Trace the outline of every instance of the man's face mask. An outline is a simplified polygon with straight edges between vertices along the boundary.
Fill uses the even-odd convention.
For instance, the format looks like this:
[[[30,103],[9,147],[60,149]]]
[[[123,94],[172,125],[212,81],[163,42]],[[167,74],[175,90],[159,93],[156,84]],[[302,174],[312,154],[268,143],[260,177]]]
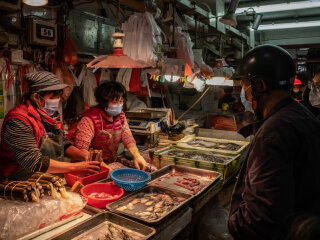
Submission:
[[[253,102],[249,102],[246,98],[246,95],[245,94],[248,89],[252,87],[250,86],[248,87],[245,89],[244,90],[243,86],[240,94],[240,98],[242,103],[245,108],[245,111],[248,111],[253,112],[252,103]]]

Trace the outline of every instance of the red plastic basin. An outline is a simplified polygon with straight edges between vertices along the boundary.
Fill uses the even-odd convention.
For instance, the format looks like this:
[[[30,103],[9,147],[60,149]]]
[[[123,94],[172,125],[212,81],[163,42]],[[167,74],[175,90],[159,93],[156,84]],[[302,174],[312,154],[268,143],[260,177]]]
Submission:
[[[82,183],[84,185],[90,184],[108,177],[109,171],[111,171],[107,168],[102,166],[101,165],[100,172],[87,176],[85,176],[81,173],[72,172],[63,174],[66,181],[69,186],[73,186],[76,181],[78,181]]]
[[[113,183],[94,183],[84,186],[81,190],[81,195],[88,199],[88,205],[98,208],[106,208],[106,205],[119,199],[124,195],[124,190]],[[112,198],[106,199],[91,197],[89,197],[90,194],[95,193],[103,193],[101,192],[107,193],[111,195],[116,195],[118,196]]]

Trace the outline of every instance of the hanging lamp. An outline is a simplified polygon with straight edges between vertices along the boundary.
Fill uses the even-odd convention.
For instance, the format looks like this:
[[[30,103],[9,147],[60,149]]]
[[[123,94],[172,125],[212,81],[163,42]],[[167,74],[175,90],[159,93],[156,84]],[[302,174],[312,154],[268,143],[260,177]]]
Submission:
[[[235,13],[240,0],[231,0],[227,13],[221,18],[220,19],[219,21],[224,24],[234,27],[238,26],[237,25],[236,13]]]
[[[47,4],[48,4],[48,0],[23,0],[23,3],[30,6],[43,6]]]
[[[112,36],[115,40],[114,39],[113,50],[113,54],[109,55],[105,55],[97,57],[89,63],[88,62],[87,67],[94,68],[142,68],[149,67],[149,66],[138,62],[132,59],[123,53],[123,37],[126,35],[120,32],[119,16],[120,6],[120,1],[118,0],[117,14],[116,17],[117,26],[116,31]]]

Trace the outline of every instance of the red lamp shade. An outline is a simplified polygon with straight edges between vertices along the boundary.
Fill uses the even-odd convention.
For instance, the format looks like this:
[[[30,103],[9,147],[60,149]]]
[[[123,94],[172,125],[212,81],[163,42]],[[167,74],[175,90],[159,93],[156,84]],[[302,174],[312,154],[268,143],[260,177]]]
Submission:
[[[122,49],[113,49],[113,54],[109,55],[105,55],[95,58],[94,60],[87,64],[87,67],[96,68],[143,68],[148,67],[145,65],[135,61],[124,54]]]
[[[94,68],[141,68],[150,67],[148,66],[140,63],[132,59],[123,53],[123,49],[122,51],[123,46],[122,39],[125,35],[122,33],[115,33],[111,36],[115,39],[113,47],[113,54],[100,56],[94,59],[94,60],[87,64],[87,67]]]

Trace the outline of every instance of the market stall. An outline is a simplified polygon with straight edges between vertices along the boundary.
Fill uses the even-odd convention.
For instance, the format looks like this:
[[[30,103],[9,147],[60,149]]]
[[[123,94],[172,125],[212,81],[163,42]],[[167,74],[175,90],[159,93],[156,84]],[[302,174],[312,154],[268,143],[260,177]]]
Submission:
[[[311,207],[318,199],[317,162],[309,160],[320,153],[316,147],[320,142],[314,133],[319,132],[319,70],[318,31],[305,30],[307,38],[298,36],[299,31],[284,32],[291,23],[284,23],[284,15],[278,14],[279,9],[290,12],[304,11],[302,15],[314,18],[320,5],[315,1],[280,4],[262,3],[253,7],[254,1],[241,1],[138,0],[28,0],[0,1],[0,156],[0,240],[63,239],[121,240],[240,239],[261,239],[266,236],[285,236],[289,230],[282,223],[296,212],[287,206],[309,205],[311,214],[318,212]],[[306,186],[304,174],[296,174],[298,170],[309,172],[313,183]],[[276,227],[265,230],[265,226],[282,226],[280,231]],[[301,193],[305,194],[306,204],[302,204]],[[317,27],[315,20],[306,27]],[[244,211],[253,211],[258,217],[248,214]],[[271,21],[277,20],[277,15],[281,21],[278,25]],[[280,32],[272,32],[279,24]],[[290,102],[290,96],[296,99],[295,103]],[[291,113],[281,115],[281,110]],[[306,164],[298,162],[303,158]]]

